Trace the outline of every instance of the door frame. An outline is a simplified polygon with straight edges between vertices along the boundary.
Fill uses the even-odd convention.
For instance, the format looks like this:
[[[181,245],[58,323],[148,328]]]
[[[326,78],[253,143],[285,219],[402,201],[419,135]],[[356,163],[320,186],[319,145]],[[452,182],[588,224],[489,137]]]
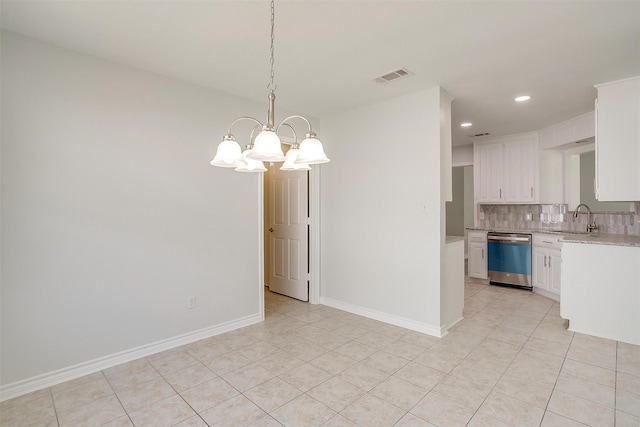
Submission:
[[[314,165],[309,172],[308,179],[309,190],[308,194],[309,202],[309,251],[308,255],[309,259],[309,303],[314,304],[320,304],[320,192],[320,165]],[[265,268],[264,233],[265,233],[264,212],[265,197],[264,190],[264,174],[260,174],[258,182],[258,233],[259,255],[259,270],[258,274],[259,294],[259,313],[264,320],[264,295],[265,279],[264,272]]]

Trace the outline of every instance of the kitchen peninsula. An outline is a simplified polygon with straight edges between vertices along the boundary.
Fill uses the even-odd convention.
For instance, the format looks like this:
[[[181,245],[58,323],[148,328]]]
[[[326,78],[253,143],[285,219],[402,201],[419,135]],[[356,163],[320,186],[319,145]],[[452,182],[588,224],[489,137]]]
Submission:
[[[634,344],[640,345],[640,237],[625,235],[596,235],[568,235],[563,238],[562,265],[561,316],[569,321],[569,329],[573,331]]]

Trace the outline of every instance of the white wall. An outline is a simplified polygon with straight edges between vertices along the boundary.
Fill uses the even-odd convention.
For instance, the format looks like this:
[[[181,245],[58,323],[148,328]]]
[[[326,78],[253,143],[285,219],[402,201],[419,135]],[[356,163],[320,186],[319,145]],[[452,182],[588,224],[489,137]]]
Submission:
[[[414,323],[418,329],[438,328],[440,324],[440,248],[441,242],[440,87],[427,90],[322,119],[323,143],[333,162],[321,168],[322,227],[321,274],[321,296],[324,303],[338,303],[346,307],[357,308]]]
[[[468,145],[452,147],[452,162],[453,166],[464,166],[473,165],[473,144]]]
[[[1,376],[3,385],[205,328],[259,314],[259,196],[260,178],[253,174],[240,174],[208,165],[228,124],[238,115],[264,115],[264,104],[245,101],[203,88],[36,42],[10,33],[2,33],[2,191]],[[186,301],[189,294],[197,297],[197,309],[187,310]]]

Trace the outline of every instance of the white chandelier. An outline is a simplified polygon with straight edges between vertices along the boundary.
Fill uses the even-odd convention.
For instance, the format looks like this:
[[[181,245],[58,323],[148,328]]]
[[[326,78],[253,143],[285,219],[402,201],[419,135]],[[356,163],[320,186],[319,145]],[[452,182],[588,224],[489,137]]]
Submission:
[[[285,162],[280,170],[310,170],[310,165],[330,162],[324,151],[322,144],[312,130],[310,121],[301,115],[293,115],[286,118],[276,127],[274,123],[275,94],[274,75],[274,0],[271,0],[271,9],[270,81],[267,86],[269,105],[266,125],[252,117],[239,117],[232,122],[218,147],[214,158],[210,163],[215,166],[233,168],[239,172],[262,172],[267,171],[262,161],[275,162]],[[243,120],[249,120],[256,123],[250,136],[249,143],[243,152],[231,131],[234,124]],[[308,131],[299,146],[293,127],[286,122],[295,118],[302,119],[307,123]],[[278,134],[283,126],[289,128],[293,134],[294,142],[285,156],[281,147],[281,141]],[[254,133],[259,129],[261,130],[254,139]]]

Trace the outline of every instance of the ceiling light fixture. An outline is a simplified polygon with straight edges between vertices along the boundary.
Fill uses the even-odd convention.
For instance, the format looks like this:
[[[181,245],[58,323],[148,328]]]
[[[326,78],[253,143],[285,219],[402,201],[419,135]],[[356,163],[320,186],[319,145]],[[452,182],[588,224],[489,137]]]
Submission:
[[[470,122],[463,122],[465,123],[461,123],[460,126],[463,127],[468,127],[472,126],[472,123]]]
[[[270,80],[267,86],[269,103],[266,125],[252,117],[239,117],[232,122],[217,149],[215,157],[210,163],[214,166],[232,168],[240,172],[266,172],[263,161],[276,162],[285,162],[280,170],[307,170],[311,168],[307,165],[325,163],[330,161],[324,152],[322,144],[312,130],[310,121],[301,115],[293,115],[282,120],[278,126],[274,126],[275,106],[274,61],[274,24],[275,20],[274,5],[274,0],[271,0],[271,7],[270,72]],[[234,124],[243,120],[249,120],[256,123],[250,136],[249,144],[243,153],[231,130]],[[281,142],[278,133],[282,126],[288,126],[294,133],[294,143],[288,151],[286,158],[281,148]],[[295,118],[302,119],[307,123],[308,131],[299,146],[292,126],[285,122]],[[262,129],[254,139],[253,134],[258,128]]]
[[[518,102],[522,102],[527,101],[531,99],[531,96],[527,95],[523,95],[515,98],[515,101]]]

